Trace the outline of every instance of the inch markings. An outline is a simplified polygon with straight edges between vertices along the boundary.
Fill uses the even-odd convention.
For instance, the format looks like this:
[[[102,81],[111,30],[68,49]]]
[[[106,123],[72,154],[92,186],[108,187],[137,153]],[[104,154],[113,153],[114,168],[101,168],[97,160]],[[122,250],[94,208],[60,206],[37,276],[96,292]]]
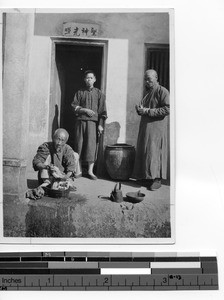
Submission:
[[[111,252],[30,252],[0,253],[0,290],[4,291],[11,290],[136,290],[218,290],[218,269],[216,256],[212,255],[200,255],[200,253],[164,253]]]

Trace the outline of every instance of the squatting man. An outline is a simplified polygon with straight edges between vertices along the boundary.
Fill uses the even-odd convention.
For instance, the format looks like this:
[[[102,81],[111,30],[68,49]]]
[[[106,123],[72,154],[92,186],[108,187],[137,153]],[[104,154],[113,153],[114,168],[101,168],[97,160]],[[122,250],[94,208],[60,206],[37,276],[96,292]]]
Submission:
[[[33,167],[35,171],[38,171],[38,178],[39,184],[46,182],[52,183],[52,180],[57,181],[56,179],[66,180],[70,178],[75,177],[75,174],[80,172],[78,163],[79,159],[79,155],[66,143],[68,141],[69,135],[67,131],[63,128],[59,128],[54,133],[52,142],[46,142],[39,146],[36,154],[33,160]]]

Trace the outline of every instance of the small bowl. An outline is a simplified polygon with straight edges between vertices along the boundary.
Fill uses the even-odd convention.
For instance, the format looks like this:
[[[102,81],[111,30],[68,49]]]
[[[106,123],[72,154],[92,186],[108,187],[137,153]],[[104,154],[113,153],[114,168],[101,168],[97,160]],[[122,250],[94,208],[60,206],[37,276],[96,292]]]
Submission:
[[[145,194],[144,194],[140,192],[128,192],[126,195],[127,198],[126,201],[134,203],[138,203],[144,200]]]
[[[70,188],[69,188],[65,190],[56,190],[46,187],[44,187],[45,195],[53,198],[68,198],[70,192]]]

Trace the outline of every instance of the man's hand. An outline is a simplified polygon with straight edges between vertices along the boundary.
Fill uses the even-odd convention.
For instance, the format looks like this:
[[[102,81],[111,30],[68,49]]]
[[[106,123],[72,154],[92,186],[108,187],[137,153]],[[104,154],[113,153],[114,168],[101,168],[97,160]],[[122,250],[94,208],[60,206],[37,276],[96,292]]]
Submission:
[[[70,178],[72,174],[72,172],[68,172],[68,173],[64,175],[63,180],[66,180]]]
[[[58,168],[52,164],[48,166],[48,169],[52,172],[57,172],[58,170]]]
[[[145,108],[142,106],[138,106],[136,105],[135,107],[138,114],[138,115],[142,115],[141,116],[145,114],[147,114],[147,108]]]
[[[103,128],[101,125],[98,125],[98,134],[101,135],[104,129]]]
[[[141,108],[141,106],[138,110],[139,115],[141,115],[145,114],[145,108]]]
[[[85,114],[90,117],[92,117],[95,113],[93,110],[85,108],[81,108],[80,111],[80,112]]]
[[[50,165],[50,169],[51,175],[55,178],[63,178],[65,174],[64,173],[60,171],[58,167],[53,165]]]
[[[49,165],[47,165],[43,163],[38,163],[37,168],[38,166],[38,170],[40,170],[40,171],[45,169],[48,170],[49,170]]]

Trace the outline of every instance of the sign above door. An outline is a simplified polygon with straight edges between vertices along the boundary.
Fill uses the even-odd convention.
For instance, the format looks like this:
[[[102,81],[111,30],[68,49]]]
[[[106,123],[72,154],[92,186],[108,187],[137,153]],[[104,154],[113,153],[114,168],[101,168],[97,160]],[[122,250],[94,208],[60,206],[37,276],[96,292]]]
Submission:
[[[99,33],[99,28],[101,27],[97,24],[83,23],[66,22],[64,23],[63,24],[63,36],[76,37],[98,37]]]

